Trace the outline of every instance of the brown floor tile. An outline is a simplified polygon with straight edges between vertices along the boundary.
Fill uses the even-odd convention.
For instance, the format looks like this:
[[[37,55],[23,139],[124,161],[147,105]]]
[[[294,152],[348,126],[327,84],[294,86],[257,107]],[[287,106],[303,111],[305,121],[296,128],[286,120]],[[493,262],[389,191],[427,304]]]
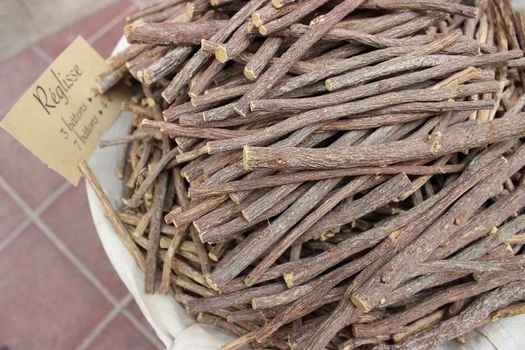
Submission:
[[[102,57],[106,58],[110,56],[120,39],[123,35],[123,29],[126,23],[125,19],[123,19],[111,28],[108,32],[93,43],[91,44],[95,49]]]
[[[38,28],[32,20],[28,12],[21,1],[17,0],[2,0],[0,3],[0,33],[2,33],[2,40],[0,40],[0,61],[16,54],[28,46],[33,42],[39,39],[41,35]]]
[[[66,181],[59,175],[50,169],[10,135],[2,129],[0,129],[0,165],[0,174],[28,204],[30,207],[35,208],[46,198]]]
[[[142,312],[136,303],[134,299],[128,304],[127,310],[133,314],[138,321],[142,323],[151,334],[155,335],[155,332],[148,322],[145,318]]]
[[[51,229],[85,265],[103,284],[113,295],[119,299],[123,297],[127,293],[127,289],[118,276],[112,266],[103,248],[96,231],[92,219],[87,200],[84,183],[82,182],[76,187],[71,187],[41,215],[42,219]]]
[[[27,217],[23,211],[11,198],[3,189],[0,189],[0,244],[6,237],[10,235],[12,231],[16,229],[23,221]]]
[[[5,345],[14,350],[21,349],[27,350],[38,349],[74,349],[111,310],[111,306],[106,300],[55,247],[35,226],[31,226],[6,249],[0,256],[0,303],[1,307],[0,318],[0,346]]]
[[[18,54],[0,63],[0,109],[4,108],[11,105],[28,89],[47,67],[47,63],[29,48],[28,48]]]
[[[37,45],[52,58],[57,57],[78,35],[82,35],[86,39],[87,39],[99,30],[103,26],[119,15],[131,4],[130,0],[119,0],[114,3],[83,19],[78,21],[47,37],[38,42]]]
[[[67,25],[83,18],[114,2],[116,0],[99,0],[95,1],[91,0],[48,0],[44,1],[40,0],[22,0],[33,19],[37,24],[44,35],[48,35],[59,30]]]
[[[148,340],[125,318],[119,314],[93,342],[88,348],[90,350],[105,350],[109,349],[114,350],[141,350],[156,349],[154,345]]]

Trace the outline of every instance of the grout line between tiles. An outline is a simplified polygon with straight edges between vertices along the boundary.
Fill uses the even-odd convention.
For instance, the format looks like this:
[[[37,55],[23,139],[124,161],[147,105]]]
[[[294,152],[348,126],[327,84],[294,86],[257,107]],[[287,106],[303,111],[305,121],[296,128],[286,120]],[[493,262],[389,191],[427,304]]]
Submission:
[[[125,9],[119,15],[115,17],[100,28],[88,38],[86,40],[91,44],[92,44],[99,39],[116,25],[129,14],[134,10],[135,6],[135,5],[132,4]]]
[[[22,232],[24,232],[27,227],[31,224],[31,219],[27,218],[12,232],[1,242],[0,243],[0,253],[4,251],[10,244],[18,238]]]
[[[76,349],[77,350],[85,350],[104,330],[118,315],[129,303],[132,299],[131,294],[127,294],[103,319],[99,322]]]
[[[38,215],[48,208],[50,205],[70,187],[69,183],[65,182],[60,186],[50,195],[41,203],[35,211],[35,214]],[[6,249],[32,222],[31,217],[28,217],[12,232],[0,243],[0,252]],[[3,177],[0,177],[0,185],[5,191],[9,193],[12,198],[12,192],[15,192]]]
[[[31,45],[30,49],[48,64],[51,64],[53,60],[49,55],[45,52],[37,45]]]
[[[47,237],[70,261],[84,276],[87,279],[91,282],[93,286],[101,292],[112,305],[116,305],[117,301],[115,298],[107,289],[84,265],[69,249],[51,230],[48,226],[43,223],[38,217],[34,217],[34,221],[36,225]]]
[[[71,187],[71,183],[65,182],[63,184],[59,186],[56,190],[43,201],[35,211],[35,215],[39,215],[44,211],[52,204],[67,190]]]
[[[142,335],[148,339],[156,348],[160,350],[164,350],[166,348],[165,347],[161,342],[158,337],[147,329],[129,310],[125,309],[121,311],[121,314],[125,317],[140,331]]]
[[[0,186],[24,211],[28,217],[7,239],[0,243],[0,252],[6,248],[13,241],[33,222],[44,234],[89,281],[97,288],[116,309],[120,304],[102,284],[74,255],[48,227],[42,222],[38,216],[45,210],[71,186],[68,182],[64,182],[59,188],[44,200],[34,212],[31,209],[12,187],[7,183],[3,177],[0,177]],[[133,299],[130,293],[122,300],[127,302],[117,312],[127,318],[144,337],[160,350],[165,348],[156,335],[151,333],[132,313],[125,309],[126,305]]]
[[[32,221],[66,258],[71,262],[96,289],[115,307],[118,303],[116,299],[106,288],[84,265],[71,251],[51,230],[31,209],[28,205],[8,183],[0,176],[0,185],[18,204],[26,213]]]

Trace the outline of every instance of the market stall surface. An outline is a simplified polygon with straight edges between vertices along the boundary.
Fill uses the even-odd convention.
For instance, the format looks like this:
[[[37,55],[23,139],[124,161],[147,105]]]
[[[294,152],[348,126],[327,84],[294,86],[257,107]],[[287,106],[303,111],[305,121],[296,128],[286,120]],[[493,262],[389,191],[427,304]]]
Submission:
[[[97,236],[90,214],[83,181],[76,187],[69,185],[4,131],[0,130],[0,289],[0,350],[33,349],[161,349],[161,345],[112,267]],[[82,35],[105,57],[110,53],[121,35],[125,16],[135,8],[129,0],[48,0],[44,1],[22,0],[2,0],[0,4],[0,32],[3,38],[0,47],[0,119],[57,55],[78,35]]]

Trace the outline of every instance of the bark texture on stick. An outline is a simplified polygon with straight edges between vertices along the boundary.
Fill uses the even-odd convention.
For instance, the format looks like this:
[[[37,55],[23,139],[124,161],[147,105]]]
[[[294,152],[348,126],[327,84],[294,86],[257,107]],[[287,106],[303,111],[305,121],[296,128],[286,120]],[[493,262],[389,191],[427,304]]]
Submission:
[[[525,226],[525,93],[525,17],[506,0],[489,1],[403,0],[191,0],[163,0],[129,15],[124,32],[131,46],[107,59],[108,67],[95,81],[100,94],[121,82],[130,88],[130,97],[122,106],[131,120],[128,134],[100,142],[102,147],[119,147],[116,175],[123,183],[120,209],[115,209],[84,161],[79,167],[98,195],[116,231],[144,274],[146,292],[170,295],[200,322],[218,327],[237,338],[222,349],[258,348],[307,350],[369,348],[380,349],[423,349],[455,338],[463,342],[468,333],[485,324],[525,312],[523,301]]]

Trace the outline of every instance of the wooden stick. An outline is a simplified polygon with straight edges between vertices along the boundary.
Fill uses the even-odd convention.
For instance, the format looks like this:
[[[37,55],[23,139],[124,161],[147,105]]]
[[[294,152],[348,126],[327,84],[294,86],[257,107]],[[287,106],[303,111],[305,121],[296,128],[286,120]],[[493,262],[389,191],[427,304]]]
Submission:
[[[132,45],[110,57],[106,59],[106,63],[110,66],[112,70],[116,70],[124,65],[128,61],[132,59],[142,53],[153,48],[153,45]]]
[[[250,80],[256,80],[259,75],[264,69],[275,55],[283,43],[283,39],[279,37],[268,37],[264,42],[257,51],[247,63],[244,69],[244,75]]]
[[[441,135],[439,144],[434,144],[421,140],[396,141],[382,145],[370,146],[354,146],[344,151],[338,150],[327,152],[321,149],[284,148],[278,149],[244,146],[243,161],[248,168],[299,169],[329,169],[350,167],[387,165],[397,162],[418,159],[429,159],[471,148],[506,140],[516,136],[521,136],[525,134],[525,122],[522,122],[524,116],[520,114],[505,120],[497,120],[483,124],[449,131]],[[477,135],[474,139],[469,140],[464,138],[464,134]],[[409,153],[403,152],[410,149]]]
[[[188,305],[190,313],[195,314],[201,312],[207,312],[215,310],[248,303],[255,297],[274,294],[284,290],[286,288],[284,284],[280,283],[275,283],[259,287],[255,287],[228,294],[224,294],[214,297],[198,299],[189,302]]]
[[[166,223],[173,223],[176,227],[190,223],[194,220],[198,219],[203,215],[209,212],[225,201],[228,197],[223,195],[224,196],[217,196],[210,200],[202,202],[186,210],[182,211],[175,210],[167,214],[164,218]]]
[[[308,181],[319,180],[349,176],[389,174],[395,174],[404,173],[408,175],[427,175],[451,173],[460,171],[464,168],[462,164],[455,165],[433,166],[416,166],[408,165],[367,168],[357,168],[317,171],[310,171],[281,174],[252,179],[227,182],[217,186],[203,186],[189,189],[189,197],[199,197],[239,191],[271,187]]]
[[[260,339],[265,338],[281,325],[285,323],[297,313],[302,307],[310,302],[310,298],[315,298],[318,293],[322,293],[336,284],[343,279],[369,265],[373,262],[378,265],[388,258],[388,251],[392,249],[387,247],[398,238],[409,239],[409,235],[402,235],[398,232],[393,232],[385,242],[379,245],[369,253],[347,265],[343,266],[322,278],[315,285],[314,292],[293,303],[286,311],[276,317],[259,331]],[[409,224],[412,235],[417,234],[422,228],[415,228],[421,225],[424,227],[429,224],[429,218],[438,216],[445,208],[459,196],[465,192],[481,179],[497,169],[497,166],[501,166],[501,162],[496,162],[490,171],[488,168],[482,169],[486,174],[476,173],[464,176],[466,181],[458,181],[458,186],[449,191],[441,200],[422,216]],[[337,317],[332,318],[312,336],[309,342],[313,343],[319,341],[323,343],[329,341],[331,335],[335,333],[361,314],[358,309],[353,308],[349,298],[344,298],[332,315]]]
[[[475,7],[467,6],[454,3],[437,1],[435,0],[414,0],[416,1],[402,0],[398,1],[392,0],[367,0],[362,6],[362,8],[371,9],[407,10],[415,10],[438,11],[457,14],[467,17],[475,18],[478,16],[479,10]]]
[[[272,4],[268,4],[253,13],[251,17],[251,21],[256,28],[257,28],[266,23],[270,21],[283,16],[297,8],[297,3],[292,3],[280,8],[275,8]]]
[[[162,272],[161,283],[159,289],[159,293],[164,294],[168,294],[171,278],[171,274],[173,266],[173,258],[180,245],[185,237],[186,228],[185,226],[180,228],[176,234],[173,237],[166,251]],[[176,278],[177,281],[180,278]]]
[[[230,60],[234,58],[244,51],[251,43],[254,37],[253,35],[247,32],[245,28],[241,25],[232,36],[228,42],[224,44],[219,44],[215,51],[215,58],[221,63],[225,63]]]
[[[138,72],[138,76],[141,77],[145,84],[150,85],[157,82],[161,79],[173,73],[187,58],[191,54],[192,50],[192,46],[178,46],[169,52],[161,58],[160,58],[141,71]]]
[[[250,135],[256,132],[256,130],[231,130],[219,128],[197,128],[180,126],[174,123],[169,123],[144,119],[141,124],[144,129],[157,130],[163,133],[167,134],[171,137],[180,137],[178,136],[207,139],[224,139],[241,136]]]
[[[122,222],[119,216],[95,176],[86,161],[82,161],[79,165],[79,168],[82,173],[91,186],[104,208],[107,216],[115,230],[124,244],[135,260],[141,270],[145,271],[146,267],[146,262],[143,254],[136,245],[128,231]]]
[[[229,240],[239,233],[241,233],[259,223],[267,220],[283,211],[292,203],[300,197],[308,188],[308,186],[298,189],[290,195],[286,196],[284,200],[280,202],[270,210],[264,211],[264,213],[250,219],[253,221],[248,221],[242,217],[238,217],[225,224],[213,227],[206,231],[200,233],[201,240],[204,242],[211,243],[221,242]]]
[[[432,67],[449,62],[453,62],[449,55],[431,55],[427,56],[408,57],[402,60],[391,60],[375,66],[365,68],[345,74],[327,79],[324,84],[329,91],[334,91],[342,88],[355,86],[392,74],[423,68]],[[461,55],[456,59],[460,60]]]
[[[259,25],[258,27],[260,34],[266,36],[271,34],[279,30],[287,27],[294,23],[298,22],[302,18],[308,15],[327,2],[326,0],[314,0],[300,3],[290,12],[283,16],[263,25]],[[345,17],[342,15],[341,19]],[[336,23],[340,21],[334,22]]]
[[[163,207],[166,191],[168,178],[166,173],[160,173],[155,186],[155,191],[152,206],[152,213],[149,231],[149,237],[150,245],[147,251],[145,277],[145,292],[152,295],[155,291],[155,281],[157,273],[157,255],[159,250],[160,236],[160,229]]]
[[[401,343],[392,347],[394,349],[401,349],[409,347],[412,349],[422,349],[437,345],[469,332],[481,324],[485,324],[485,320],[489,317],[491,313],[505,307],[511,303],[525,298],[525,283],[522,281],[517,281],[509,284],[486,294],[478,298],[464,311],[459,315],[446,321],[442,322],[428,330],[414,335],[406,339]]]
[[[263,142],[271,140],[303,127],[337,119],[341,117],[353,115],[396,104],[416,101],[421,100],[432,100],[436,101],[467,96],[481,90],[492,90],[499,89],[499,84],[484,83],[464,85],[460,87],[444,88],[435,91],[421,90],[406,90],[402,92],[394,92],[383,95],[379,95],[358,101],[321,109],[309,111],[274,124],[260,132],[253,135],[237,138],[228,139],[228,142],[216,141],[208,142],[207,147],[210,154],[228,150],[238,149],[245,145],[259,144]]]
[[[199,95],[203,93],[209,86],[212,82],[214,77],[224,68],[224,64],[220,62],[216,61],[212,61],[207,68],[203,70],[200,74],[195,76],[195,80],[190,83],[190,89],[188,93],[189,97],[194,97]]]
[[[225,26],[227,22],[220,20],[209,20],[207,21],[201,21],[186,23],[175,23],[171,22],[157,23],[135,23],[127,25],[124,30],[125,37],[129,43],[151,44],[164,45],[195,45],[200,44],[201,39],[210,37],[218,30]]]
[[[253,100],[262,96],[268,89],[273,87],[277,82],[281,78],[287,73],[292,65],[301,58],[304,53],[337,23],[359,6],[365,0],[345,0],[324,16],[324,22],[319,23],[300,38],[282,55],[278,63],[271,66],[257,81],[253,89],[242,97],[235,105],[234,110],[242,116],[246,116],[249,111],[249,103]],[[321,5],[325,0],[306,1],[304,6],[308,6],[311,4],[317,4]],[[262,26],[258,28],[263,34],[267,33],[267,26]],[[282,17],[283,19],[296,11],[292,12]]]
[[[184,66],[175,76],[174,78],[168,86],[162,93],[163,98],[169,103],[172,103],[181,90],[201,67],[212,55],[212,54],[200,49]],[[228,24],[217,31],[214,35],[210,37],[210,40],[216,42],[221,43],[225,40],[250,16],[252,12],[259,8],[263,4],[265,0],[251,0],[229,20]]]
[[[268,112],[276,111],[283,112],[294,112],[344,103],[353,100],[375,95],[413,84],[419,82],[431,79],[445,76],[470,67],[476,67],[494,64],[516,58],[521,57],[522,53],[514,50],[509,52],[493,54],[483,55],[475,57],[468,57],[445,64],[406,74],[402,76],[390,78],[346,90],[343,90],[326,95],[314,97],[290,100],[284,99],[262,100],[253,99],[250,109],[254,112],[262,110]]]
[[[383,294],[383,289],[389,289],[394,285],[393,289],[398,286],[400,277],[394,276],[389,273],[383,274],[392,266],[410,254],[417,247],[421,250],[420,255],[413,255],[406,259],[399,268],[406,271],[415,267],[411,264],[415,261],[426,258],[440,243],[449,238],[448,235],[452,235],[455,231],[450,231],[444,235],[440,235],[441,229],[439,228],[448,224],[456,212],[462,212],[465,205],[470,205],[468,195],[467,199],[463,199],[457,203],[448,211],[447,215],[443,216],[430,227],[426,232],[413,242],[386,264],[374,275],[365,283],[354,292],[352,296],[352,301],[360,310],[365,310],[369,308],[369,301],[373,300],[379,303],[383,296],[378,298],[378,294]],[[371,287],[377,285],[378,278],[382,278],[381,288]],[[428,238],[433,241],[423,248],[421,241],[427,242]],[[366,296],[362,293],[365,289],[368,291]],[[473,197],[477,192],[472,192]],[[388,279],[384,276],[389,275]],[[434,238],[439,235],[439,238]],[[486,170],[487,167],[482,170]]]
[[[157,162],[149,172],[147,176],[141,184],[137,189],[131,198],[127,199],[123,199],[123,203],[127,206],[133,208],[138,207],[140,204],[144,195],[153,183],[157,177],[165,167],[175,156],[179,151],[175,148],[170,151],[164,154],[161,159]]]
[[[392,339],[395,343],[399,343],[404,339],[416,333],[431,327],[438,323],[443,319],[445,314],[444,310],[439,310],[435,312],[428,315],[409,325],[404,327],[402,331],[392,335]]]
[[[248,285],[253,285],[258,279],[279,257],[287,249],[302,235],[332,209],[336,206],[339,201],[345,196],[350,197],[352,193],[349,189],[337,198],[331,198],[325,202],[311,214],[306,217],[300,224],[286,235],[286,237],[279,242],[248,275],[244,282]],[[364,215],[386,204],[395,198],[407,188],[412,186],[406,175],[400,174],[384,184],[376,188],[367,195],[368,208],[359,211],[360,215]],[[354,219],[347,219],[353,215],[347,213],[346,219],[350,222],[358,218],[357,214]],[[355,184],[352,188],[358,188]]]

